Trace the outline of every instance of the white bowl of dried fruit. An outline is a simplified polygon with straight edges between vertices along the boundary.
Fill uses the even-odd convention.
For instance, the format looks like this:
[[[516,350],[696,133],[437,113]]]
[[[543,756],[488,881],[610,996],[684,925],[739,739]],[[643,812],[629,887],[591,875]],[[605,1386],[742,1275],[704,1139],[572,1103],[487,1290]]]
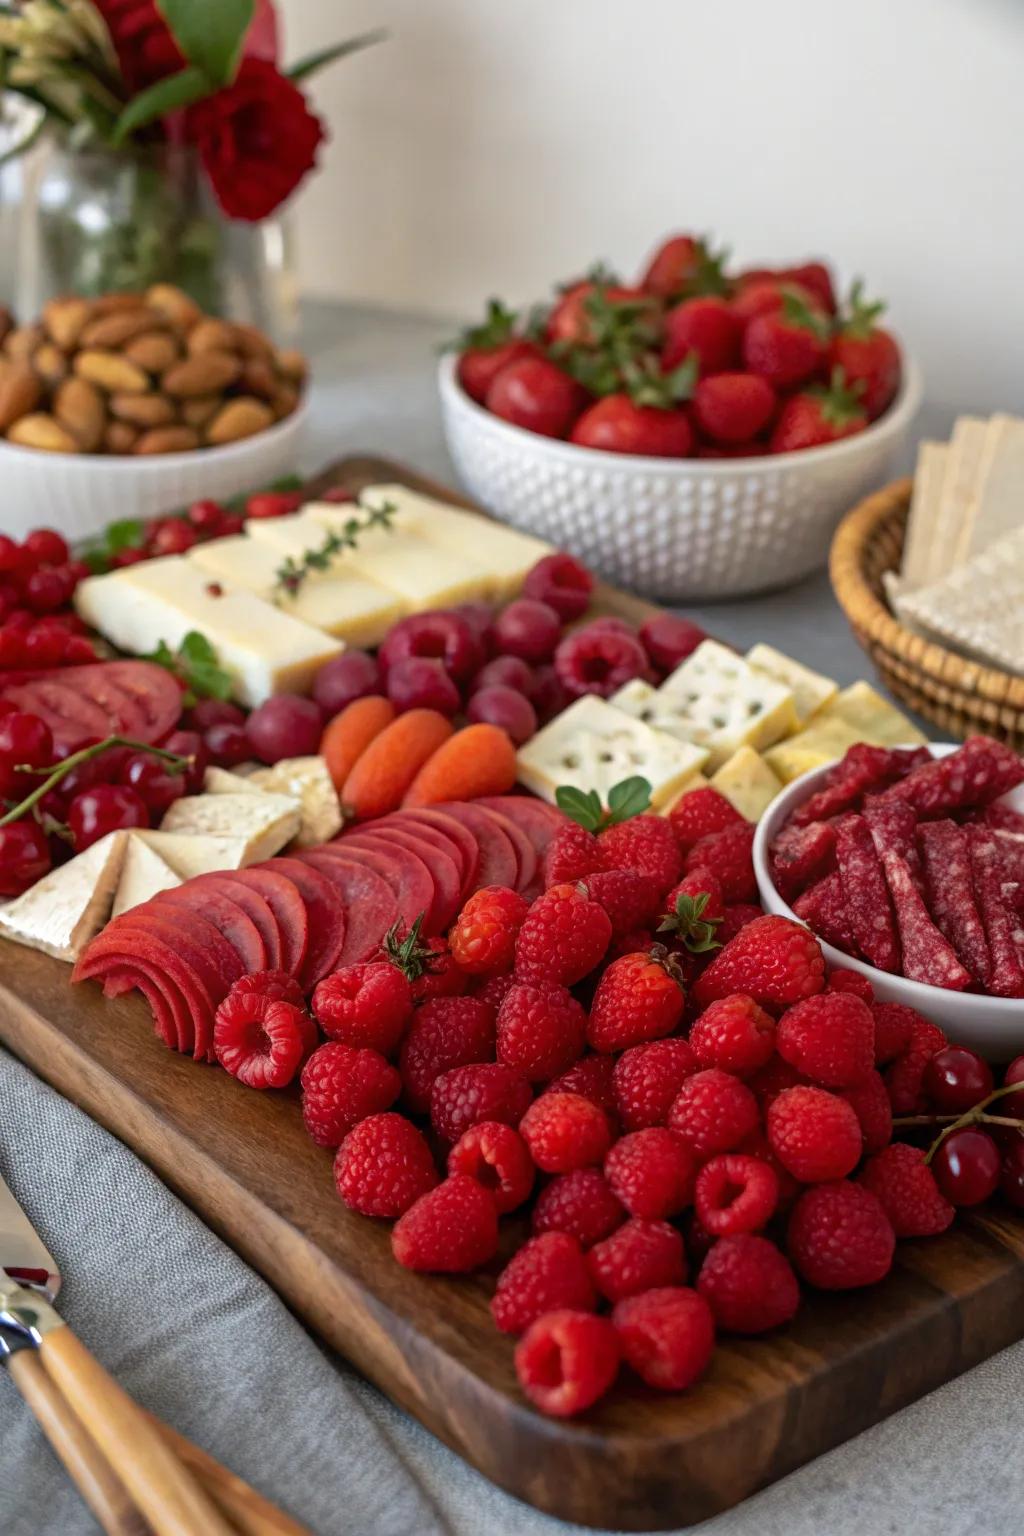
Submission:
[[[205,315],[181,291],[161,284],[142,295],[116,294],[97,299],[61,298],[47,304],[39,321],[10,329],[0,348],[0,466],[4,487],[3,531],[17,536],[38,525],[55,526],[73,540],[97,531],[114,517],[153,517],[207,496],[220,500],[269,483],[294,469],[305,418],[305,363],[300,354],[278,349],[259,330]]]

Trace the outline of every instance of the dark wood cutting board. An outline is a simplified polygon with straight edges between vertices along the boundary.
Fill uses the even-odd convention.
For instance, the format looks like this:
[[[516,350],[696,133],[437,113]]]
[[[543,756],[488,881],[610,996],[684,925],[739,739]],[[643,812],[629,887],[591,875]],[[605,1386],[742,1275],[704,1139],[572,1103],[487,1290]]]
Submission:
[[[529,1409],[515,1385],[511,1343],[493,1329],[487,1305],[495,1273],[459,1280],[413,1277],[391,1260],[388,1227],[347,1213],[333,1190],[330,1156],[305,1137],[296,1094],[256,1094],[213,1069],[167,1052],[152,1033],[148,1010],[137,996],[106,1001],[91,984],[71,989],[67,965],[0,940],[0,1041],[125,1142],[280,1292],[297,1314],[394,1400],[496,1483],[547,1512],[588,1525],[636,1530],[674,1527],[707,1518],[908,1404],[1024,1335],[1024,1222],[1003,1211],[960,1218],[951,1233],[930,1241],[901,1243],[892,1276],[869,1292],[808,1297],[795,1324],[772,1337],[721,1342],[707,1377],[685,1396],[663,1397],[625,1381],[593,1412],[569,1424],[548,1420]],[[385,460],[360,457],[336,465],[316,486],[401,481],[465,506],[465,500]],[[633,598],[604,588],[601,606],[632,619],[653,611]]]

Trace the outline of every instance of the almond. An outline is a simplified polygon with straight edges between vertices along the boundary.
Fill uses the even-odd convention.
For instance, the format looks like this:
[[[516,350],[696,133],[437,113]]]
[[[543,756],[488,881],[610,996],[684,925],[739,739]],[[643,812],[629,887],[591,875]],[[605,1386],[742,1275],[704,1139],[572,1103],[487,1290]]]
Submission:
[[[57,390],[54,401],[54,414],[62,427],[72,435],[85,452],[94,452],[101,443],[106,422],[106,409],[103,397],[95,386],[80,378],[72,377],[64,381]]]
[[[276,420],[281,420],[292,414],[297,409],[300,399],[300,391],[292,384],[283,384],[276,391],[270,403]]]
[[[76,374],[97,385],[109,393],[144,393],[150,389],[150,381],[146,373],[136,365],[117,353],[99,349],[81,351],[75,357],[73,366]]]
[[[254,325],[243,323],[236,323],[234,328],[236,333],[236,344],[244,356],[270,360],[274,357],[274,347],[268,337]]]
[[[270,401],[281,384],[280,378],[270,362],[261,358],[249,357],[244,361],[240,382],[242,389],[247,393]]]
[[[238,350],[238,339],[235,327],[222,319],[212,318],[203,318],[189,332],[187,343],[187,351],[193,355],[210,352],[226,352],[231,353]]]
[[[127,342],[147,332],[160,329],[167,323],[157,311],[144,306],[138,306],[131,309],[125,309],[91,320],[81,332],[80,343],[81,347],[121,350]]]
[[[35,352],[31,360],[34,370],[52,391],[68,376],[68,361],[63,351],[51,342],[44,342]]]
[[[174,336],[167,332],[153,332],[139,336],[127,344],[123,349],[123,355],[148,373],[159,374],[173,365],[180,358],[180,346]]]
[[[254,435],[269,428],[274,422],[273,412],[266,404],[252,397],[243,396],[226,403],[207,428],[206,439],[212,445],[224,445]]]
[[[291,382],[302,385],[307,375],[308,367],[307,361],[303,353],[297,349],[285,349],[277,351],[276,356],[277,365],[282,374]]]
[[[188,330],[202,318],[202,312],[197,304],[179,288],[169,284],[162,283],[151,286],[145,294],[145,302],[182,330]]]
[[[5,354],[10,358],[22,360],[29,358],[46,338],[41,324],[19,326],[9,332],[3,344]]]
[[[166,370],[162,377],[162,387],[169,394],[178,398],[187,398],[221,391],[236,380],[241,370],[241,363],[237,357],[222,351],[210,351],[188,358]]]
[[[84,298],[69,296],[54,299],[45,305],[42,314],[43,324],[51,339],[62,349],[71,350],[77,345],[83,329],[93,315],[93,305]]]
[[[78,443],[53,416],[47,413],[39,412],[23,416],[10,427],[7,434],[9,441],[18,445],[43,451],[66,453],[78,452]]]
[[[145,432],[137,441],[134,451],[137,455],[151,455],[196,450],[201,445],[197,431],[187,426],[165,426]]]
[[[109,407],[113,417],[144,429],[163,427],[176,421],[177,413],[174,404],[164,395],[155,393],[141,394],[118,394],[110,395]]]
[[[142,294],[134,291],[114,291],[98,297],[91,302],[94,315],[103,315],[123,312],[141,307],[146,301]]]
[[[223,404],[223,396],[219,394],[211,394],[192,397],[181,402],[181,416],[186,424],[201,430],[213,419]]]
[[[103,440],[104,447],[107,452],[118,455],[122,455],[131,453],[140,435],[138,430],[127,423],[111,419],[105,430]]]
[[[20,418],[35,410],[42,398],[43,390],[42,382],[28,362],[18,361],[11,365],[0,383],[0,431],[6,431]]]

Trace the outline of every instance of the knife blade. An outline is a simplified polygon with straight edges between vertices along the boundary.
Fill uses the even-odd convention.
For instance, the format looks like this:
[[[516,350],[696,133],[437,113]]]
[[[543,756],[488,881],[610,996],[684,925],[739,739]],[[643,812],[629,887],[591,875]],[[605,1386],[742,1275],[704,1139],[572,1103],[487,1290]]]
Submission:
[[[56,1263],[1,1175],[0,1178],[0,1269],[21,1283],[40,1290],[52,1301],[60,1290],[61,1276]]]

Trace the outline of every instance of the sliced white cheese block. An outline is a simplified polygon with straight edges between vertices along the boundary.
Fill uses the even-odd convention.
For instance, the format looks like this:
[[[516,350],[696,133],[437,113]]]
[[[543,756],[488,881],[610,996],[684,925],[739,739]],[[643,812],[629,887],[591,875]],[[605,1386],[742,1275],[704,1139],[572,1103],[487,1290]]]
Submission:
[[[252,707],[278,692],[307,692],[319,668],[344,648],[322,631],[293,618],[246,590],[228,590],[180,555],[144,561],[111,574],[85,579],[76,590],[75,606],[82,617],[121,650],[138,655],[153,652],[161,641],[175,649],[190,630],[202,632],[215,648],[222,667],[232,676],[234,697]]]
[[[123,830],[107,835],[65,864],[51,871],[28,890],[0,909],[0,935],[63,960],[74,961],[107,921],[121,874],[128,836]]]
[[[112,919],[147,901],[164,890],[174,888],[182,883],[181,878],[152,846],[145,839],[134,832],[130,834],[111,915]]]
[[[275,765],[254,770],[243,782],[250,790],[277,793],[298,799],[301,809],[301,823],[295,842],[297,847],[315,846],[330,840],[341,830],[343,820],[339,800],[324,759],[317,755],[283,760]]]
[[[608,703],[652,727],[687,742],[696,742],[701,732],[686,714],[682,700],[665,694],[643,679],[635,679],[625,684],[610,697]]]
[[[795,731],[799,724],[792,690],[755,669],[742,658],[715,641],[705,640],[669,677],[659,690],[664,696],[678,701],[684,718],[693,726],[694,739],[709,749],[711,769],[719,767],[744,744],[760,750]]]
[[[296,797],[277,794],[240,792],[236,794],[204,794],[183,797],[170,806],[161,823],[161,832],[243,839],[245,850],[241,863],[245,865],[270,858],[298,834],[301,823],[301,807]]]
[[[751,647],[746,656],[747,662],[758,671],[765,674],[792,691],[798,721],[802,725],[818,710],[835,698],[839,690],[838,682],[815,672],[770,646],[762,643]]]
[[[235,870],[252,861],[246,858],[250,841],[243,836],[201,835],[163,831],[134,833],[161,857],[182,880],[221,870]]]
[[[744,745],[712,777],[710,782],[747,820],[756,823],[783,788],[781,781],[762,757],[751,747]]]
[[[650,783],[652,804],[656,810],[672,798],[685,781],[702,768],[708,757],[705,750],[681,741],[628,716],[608,702],[592,695],[577,700],[520,749],[517,758],[519,780],[540,796],[554,803],[557,790],[562,784],[597,793],[604,803],[611,787],[625,779],[640,775]]]

